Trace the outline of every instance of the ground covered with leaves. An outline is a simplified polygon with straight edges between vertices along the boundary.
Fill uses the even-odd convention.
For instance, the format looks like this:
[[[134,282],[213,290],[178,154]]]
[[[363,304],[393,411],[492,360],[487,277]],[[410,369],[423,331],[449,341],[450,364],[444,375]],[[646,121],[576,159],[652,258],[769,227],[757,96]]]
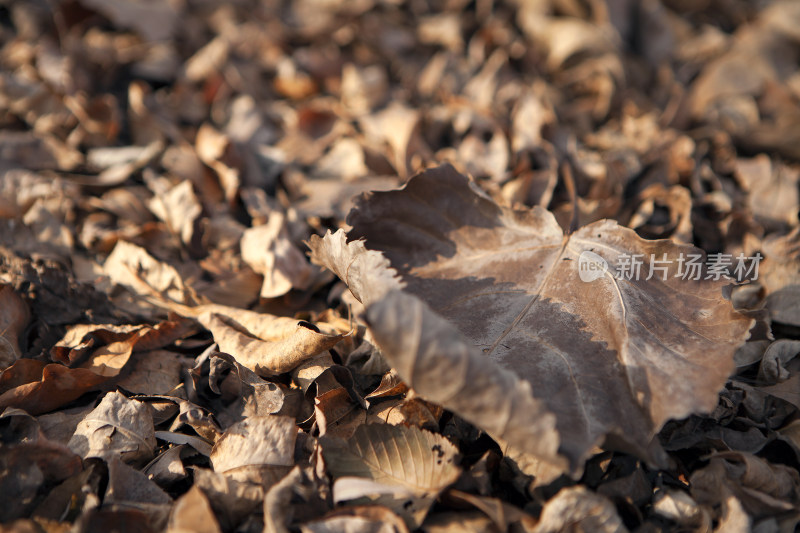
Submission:
[[[7,0],[0,3],[0,506],[1,531],[388,532],[725,531],[794,532],[800,522],[800,3],[789,0],[314,0],[282,1]]]

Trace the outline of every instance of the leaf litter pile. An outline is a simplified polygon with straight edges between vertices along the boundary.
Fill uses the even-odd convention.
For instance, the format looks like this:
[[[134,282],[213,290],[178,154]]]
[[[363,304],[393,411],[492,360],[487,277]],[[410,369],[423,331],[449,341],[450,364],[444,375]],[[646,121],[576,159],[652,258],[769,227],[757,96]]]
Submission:
[[[0,477],[1,531],[346,532],[797,531],[800,516],[800,3],[790,0],[517,0],[342,0],[256,1],[9,0],[0,4]]]

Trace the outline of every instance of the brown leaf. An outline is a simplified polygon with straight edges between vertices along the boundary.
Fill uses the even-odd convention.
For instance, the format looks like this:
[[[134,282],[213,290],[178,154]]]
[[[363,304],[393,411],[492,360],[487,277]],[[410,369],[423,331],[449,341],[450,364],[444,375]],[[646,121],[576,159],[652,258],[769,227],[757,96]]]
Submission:
[[[5,442],[0,448],[0,490],[6,503],[0,510],[0,521],[5,522],[24,516],[31,512],[36,504],[36,496],[44,489],[49,488],[82,470],[80,458],[64,446],[42,439],[10,444]]]
[[[370,410],[370,414],[375,416],[387,423],[393,425],[412,425],[434,431],[439,430],[439,421],[442,411],[441,407],[429,403],[416,397],[412,399],[392,399],[380,403]]]
[[[25,303],[9,284],[0,284],[0,371],[7,368],[22,356],[19,340],[30,319],[30,311]]]
[[[228,420],[236,421],[255,416],[266,416],[272,414],[293,415],[300,400],[301,391],[287,388],[278,384],[262,379],[251,370],[238,363],[233,357],[228,354],[219,352],[211,355],[211,367],[209,375],[209,382],[211,389],[223,395],[221,399],[226,404],[224,408],[216,409],[216,417],[224,423]],[[214,382],[230,368],[231,371],[222,383],[218,385]]]
[[[667,420],[714,408],[719,390],[733,368],[732,354],[747,336],[751,321],[735,312],[721,292],[726,281],[676,278],[680,254],[700,254],[699,250],[665,241],[646,241],[611,221],[599,221],[565,236],[551,214],[539,208],[516,211],[497,206],[464,177],[447,165],[418,175],[401,191],[373,194],[362,199],[347,220],[353,227],[348,236],[367,240],[342,246],[345,236],[326,237],[327,244],[311,243],[315,260],[327,264],[354,288],[356,297],[367,297],[369,325],[389,361],[420,395],[452,409],[494,435],[531,451],[538,439],[510,437],[513,432],[541,421],[542,408],[533,408],[532,397],[515,407],[505,390],[518,391],[515,402],[522,402],[528,390],[555,414],[563,453],[578,470],[592,447],[604,441],[661,463],[665,457],[651,439]],[[666,268],[647,281],[647,266],[620,276],[623,260],[635,254],[666,261]],[[380,269],[381,251],[401,275],[410,296],[396,292],[375,303],[372,294],[385,292],[391,271]],[[357,245],[376,267],[356,272],[350,267]],[[501,416],[488,412],[502,402]],[[471,380],[479,378],[486,384],[478,388]],[[461,331],[452,330],[436,312]],[[366,283],[379,285],[365,294]],[[597,268],[589,278],[587,265]],[[435,312],[415,299],[423,299]]]
[[[87,369],[78,368],[72,369],[59,364],[50,364],[30,359],[21,359],[0,373],[0,409],[7,407],[17,407],[36,415],[54,410],[78,398],[87,392],[106,382],[109,378],[97,374]]]
[[[121,461],[119,457],[114,455],[108,457],[109,476],[108,485],[105,492],[104,503],[113,503],[133,506],[142,505],[163,505],[170,504],[172,499],[142,472],[133,468]]]
[[[144,248],[125,241],[119,241],[103,265],[104,272],[113,282],[126,288],[134,295],[138,295],[143,298],[152,298],[154,293],[178,303],[191,305],[197,303],[197,297],[185,283],[182,277],[174,267],[158,260],[149,254]],[[136,304],[143,305],[141,301]]]
[[[192,471],[195,485],[199,487],[208,498],[214,512],[218,518],[223,531],[233,530],[240,521],[265,501],[265,491],[264,487],[247,482],[239,481],[230,476],[206,469],[194,467]]]
[[[151,41],[162,41],[170,38],[177,25],[181,15],[176,6],[167,4],[154,6],[149,2],[134,1],[132,2],[116,0],[105,2],[94,0],[82,0],[82,4],[87,8],[94,9],[106,16],[118,26],[135,30],[144,38]]]

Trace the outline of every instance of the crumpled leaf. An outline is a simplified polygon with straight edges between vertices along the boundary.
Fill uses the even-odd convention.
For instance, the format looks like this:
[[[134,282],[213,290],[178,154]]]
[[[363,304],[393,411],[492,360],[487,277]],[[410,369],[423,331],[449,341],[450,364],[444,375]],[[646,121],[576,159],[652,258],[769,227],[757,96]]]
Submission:
[[[232,313],[224,314],[211,311],[199,315],[198,321],[211,332],[221,351],[231,354],[239,363],[261,376],[270,376],[290,371],[304,361],[335,346],[347,334],[325,334],[320,332],[318,327],[307,322],[241,310],[232,310]],[[262,323],[255,331],[247,329],[249,314],[260,315]],[[245,319],[244,323],[239,321],[240,317]]]
[[[269,213],[267,223],[244,230],[240,243],[242,258],[256,272],[264,276],[260,296],[264,298],[272,298],[284,295],[292,289],[307,289],[313,278],[313,271],[301,252],[290,240],[283,213],[276,210]]]
[[[266,465],[291,467],[294,463],[294,449],[297,432],[293,418],[274,415],[262,417],[251,417],[231,426],[215,444],[211,454],[211,461],[216,472],[225,473],[241,467]]]
[[[699,502],[717,508],[721,502],[733,496],[751,517],[758,518],[796,509],[800,502],[800,476],[796,469],[780,464],[774,464],[748,453],[730,451],[713,455],[708,466],[693,473],[690,479],[692,496]]]
[[[545,504],[539,522],[533,530],[534,533],[587,532],[622,533],[627,531],[612,502],[603,496],[591,492],[580,486],[563,489]]]
[[[334,501],[344,501],[377,496],[376,502],[386,505],[404,518],[411,527],[418,527],[439,493],[458,478],[461,470],[454,463],[458,450],[443,437],[412,426],[394,426],[383,424],[361,425],[349,440],[343,441],[326,438],[322,439],[323,453],[328,469],[336,479],[334,486]]]
[[[0,519],[3,523],[26,515],[32,511],[37,502],[36,497],[44,489],[51,487],[82,470],[81,459],[64,446],[38,437],[17,443],[4,442],[0,449],[0,490],[3,495],[5,503],[0,511]]]
[[[721,292],[727,281],[680,279],[678,256],[699,253],[697,249],[664,241],[646,241],[611,221],[599,221],[565,236],[551,214],[540,208],[516,211],[498,206],[450,166],[445,166],[416,175],[402,190],[364,196],[347,219],[353,227],[347,237],[367,240],[342,246],[344,235],[311,240],[312,260],[327,265],[353,287],[355,297],[366,298],[370,326],[387,359],[418,394],[435,402],[471,395],[472,410],[453,410],[474,423],[478,408],[487,411],[506,399],[501,382],[513,390],[511,375],[527,382],[533,395],[555,414],[562,452],[578,470],[592,447],[603,442],[663,464],[665,456],[651,439],[667,420],[714,408],[717,394],[733,368],[733,352],[747,337],[751,320],[736,313]],[[613,274],[632,253],[668,261],[666,269],[647,281],[647,262],[637,277],[617,279]],[[406,295],[394,294],[375,303],[370,291],[385,295],[392,280],[376,252],[382,252],[401,276],[407,292],[428,303],[432,310]],[[497,386],[488,393],[464,380],[473,365],[481,365]],[[606,269],[591,281],[582,281],[578,270],[591,251],[595,266]],[[534,423],[542,409],[532,411],[531,417],[511,409],[503,412]],[[420,380],[417,364],[439,366]],[[488,432],[502,439],[503,417]],[[460,353],[459,357],[437,360],[436,352]],[[436,317],[437,313],[458,328],[463,338]],[[534,446],[516,439],[514,444],[535,453]],[[353,270],[369,258],[373,269]]]
[[[688,528],[699,533],[706,533],[712,530],[712,521],[709,510],[699,505],[685,492],[673,489],[669,489],[664,491],[659,491],[654,498],[653,510],[658,515],[669,519],[684,527]]]
[[[30,312],[26,304],[9,284],[0,284],[0,369],[6,369],[23,355],[19,345],[20,336],[30,320]]]
[[[224,423],[228,419],[234,422],[253,416],[266,416],[272,414],[293,414],[294,407],[299,400],[300,390],[292,390],[261,378],[252,371],[237,362],[231,355],[220,352],[210,355],[209,387],[216,393],[222,394],[221,403],[225,406],[217,410],[216,417]],[[226,376],[225,391],[220,390],[220,386],[217,382],[222,376]],[[225,372],[230,369],[230,373]]]
[[[118,457],[128,463],[144,463],[151,459],[156,444],[152,414],[145,403],[129,399],[117,392],[110,392],[104,396],[100,404],[79,423],[73,436],[69,442],[69,447],[82,458],[95,457],[107,458]]]
[[[155,189],[155,194],[148,202],[149,209],[161,220],[165,223],[172,233],[178,236],[184,244],[190,245],[193,239],[195,219],[202,213],[202,208],[189,180],[185,180],[167,190]]]
[[[214,512],[218,518],[223,531],[233,530],[241,519],[263,503],[265,489],[252,483],[239,481],[230,476],[201,468],[193,468],[193,476],[195,485],[199,487],[208,498]]]
[[[767,303],[771,318],[775,321],[800,327],[800,228],[796,228],[786,235],[766,239],[763,244],[764,258],[760,266],[758,281],[768,290]]]
[[[403,520],[386,507],[375,505],[367,506],[350,506],[332,511],[322,518],[299,525],[301,533],[335,533],[339,532],[354,533],[408,533],[408,528]]]
[[[148,253],[144,248],[125,241],[119,241],[103,265],[104,272],[113,283],[123,286],[133,294],[142,297],[152,297],[154,292],[173,301],[190,305],[198,303],[198,299],[190,287],[188,287],[179,273],[173,266],[158,260]]]

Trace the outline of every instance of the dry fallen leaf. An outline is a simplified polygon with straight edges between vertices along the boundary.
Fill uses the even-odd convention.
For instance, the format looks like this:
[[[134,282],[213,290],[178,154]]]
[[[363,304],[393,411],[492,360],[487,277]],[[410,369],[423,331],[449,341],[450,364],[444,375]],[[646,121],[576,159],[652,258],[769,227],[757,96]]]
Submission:
[[[254,271],[264,276],[260,297],[265,298],[272,298],[284,295],[292,289],[306,290],[312,280],[312,269],[302,254],[289,238],[284,215],[278,211],[271,211],[267,223],[244,230],[240,243],[242,258]]]
[[[796,469],[780,464],[772,464],[751,454],[739,452],[725,452],[713,455],[707,467],[695,471],[690,479],[693,497],[700,503],[718,508],[720,503],[728,498],[733,497],[751,517],[758,518],[797,509],[800,499],[800,477]]]
[[[237,309],[231,309],[224,315],[218,305],[198,316],[198,321],[211,332],[222,351],[230,354],[241,364],[262,376],[270,376],[290,371],[304,361],[322,352],[331,348],[344,338],[347,334],[327,334],[320,332],[318,327],[307,322]],[[255,331],[247,327],[254,324],[253,318],[260,321]]]
[[[538,533],[557,533],[567,531],[578,531],[612,533],[624,533],[628,531],[610,500],[600,495],[593,493],[582,487],[571,487],[563,489],[552,499],[547,502],[541,514],[540,519],[533,532]]]
[[[366,241],[345,244],[342,233],[311,241],[313,261],[328,266],[348,283],[356,297],[367,303],[370,326],[386,357],[419,395],[448,407],[500,438],[537,454],[535,440],[509,436],[540,419],[541,409],[512,407],[504,390],[528,390],[555,415],[562,454],[569,458],[573,470],[579,470],[593,446],[601,444],[632,451],[663,465],[666,457],[652,438],[667,420],[712,409],[733,365],[732,354],[748,335],[751,320],[735,312],[721,292],[727,281],[677,278],[680,255],[699,254],[697,249],[664,241],[646,241],[611,221],[599,221],[565,236],[551,214],[540,208],[516,211],[498,206],[450,166],[445,166],[416,175],[402,190],[364,196],[347,219],[353,227],[347,237]],[[398,293],[379,299],[395,281],[380,262],[388,260],[403,280],[405,294]],[[647,262],[638,270],[618,270],[653,256],[662,270],[647,272]],[[496,379],[493,387],[475,385],[472,380],[480,374],[483,380]],[[580,268],[595,267],[594,277],[582,282]],[[378,267],[367,270],[360,266],[366,259]],[[437,314],[453,324],[462,334],[455,333]],[[517,375],[529,389],[517,389]],[[489,415],[489,410],[499,409],[503,416]]]
[[[36,415],[54,410],[78,398],[87,391],[94,390],[109,379],[90,370],[81,368],[69,368],[59,364],[48,364],[32,359],[19,359],[18,361],[0,373],[0,408],[11,407],[24,408],[27,412]]]
[[[216,472],[227,473],[243,467],[256,466],[291,467],[294,463],[294,449],[297,432],[292,417],[276,416],[251,417],[230,427],[215,444],[211,454],[211,461]]]
[[[30,313],[27,305],[13,289],[12,287],[6,284],[0,284],[0,371],[7,368],[23,355],[19,343],[20,338],[30,319]]]
[[[172,509],[167,529],[167,533],[218,533],[222,531],[212,510],[208,499],[198,486],[194,486],[178,499]]]
[[[760,271],[759,282],[767,289],[767,306],[774,321],[800,327],[800,229],[796,228],[791,233],[779,237],[774,236],[765,240],[763,244],[764,259]]]
[[[144,403],[129,399],[116,391],[106,394],[100,404],[81,421],[69,443],[69,447],[82,458],[97,457],[105,458],[118,457],[129,463],[145,463],[151,459],[156,443],[152,416],[149,409]]]
[[[204,2],[137,0],[15,1],[0,7],[0,482],[2,531],[115,531],[491,533],[530,531],[794,532],[800,523],[797,470],[800,465],[800,271],[798,201],[800,197],[800,3],[796,0],[446,0],[327,0]],[[369,431],[416,434],[457,447],[462,471],[443,491],[336,474],[326,454],[335,438],[349,458]],[[421,461],[397,439],[378,440],[399,443],[399,480],[432,474],[429,449]],[[680,254],[698,254],[701,277],[718,272],[720,280],[682,280],[674,267],[650,272],[650,255],[686,270]],[[414,173],[448,162],[475,183],[440,169],[413,179]],[[300,245],[306,239],[314,248],[313,260],[333,270],[311,266]],[[739,253],[748,256],[744,276],[734,272]],[[631,270],[633,254],[642,254],[639,280]]]
[[[323,453],[327,467],[336,480],[333,489],[335,501],[346,501],[366,498],[387,506],[405,519],[409,526],[415,528],[419,526],[439,493],[456,480],[461,471],[455,464],[456,448],[445,438],[412,426],[394,426],[383,424],[361,425],[349,440],[343,441],[327,438],[322,439]]]

